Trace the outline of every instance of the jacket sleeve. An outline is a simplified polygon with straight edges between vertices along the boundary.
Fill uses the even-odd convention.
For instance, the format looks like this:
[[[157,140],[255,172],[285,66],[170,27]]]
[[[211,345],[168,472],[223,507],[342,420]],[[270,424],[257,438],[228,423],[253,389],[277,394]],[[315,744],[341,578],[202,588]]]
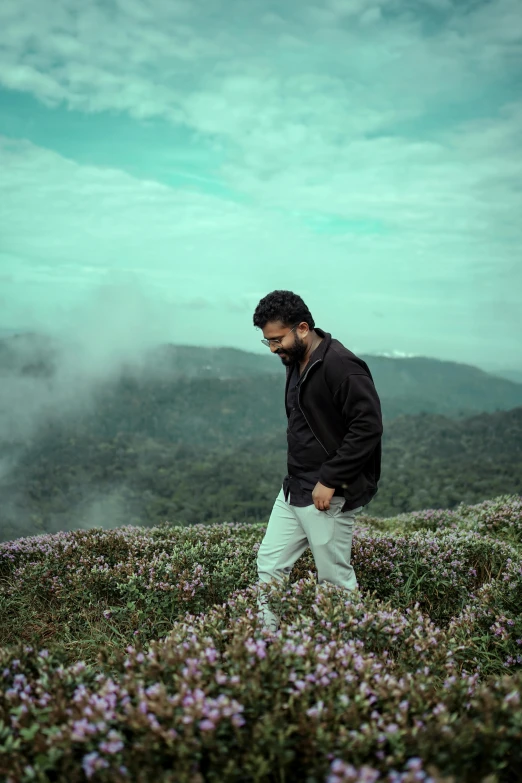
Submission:
[[[319,482],[330,488],[338,487],[351,482],[360,474],[364,465],[371,455],[381,438],[383,431],[381,407],[379,398],[372,379],[366,374],[351,374],[341,384],[336,391],[333,398],[336,408],[340,411],[347,430],[342,442],[337,451],[322,464],[319,474]]]

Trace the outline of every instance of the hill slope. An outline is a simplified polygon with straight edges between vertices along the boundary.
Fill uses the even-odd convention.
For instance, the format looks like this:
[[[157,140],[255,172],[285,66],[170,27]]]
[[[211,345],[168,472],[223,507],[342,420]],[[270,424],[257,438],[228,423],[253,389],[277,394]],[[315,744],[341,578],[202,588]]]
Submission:
[[[96,431],[88,420],[55,424],[24,450],[15,468],[0,479],[3,502],[0,511],[0,537],[7,539],[40,531],[51,531],[100,525],[109,528],[128,523],[154,525],[166,519],[191,523],[231,520],[266,521],[286,470],[286,437],[283,430],[216,447],[205,447],[186,440],[150,436],[124,429],[104,435]],[[508,411],[454,420],[436,414],[397,418],[386,425],[383,440],[383,463],[379,493],[369,506],[369,514],[387,516],[424,507],[453,508],[461,501],[472,503],[504,493],[522,493],[522,407]],[[201,416],[202,433],[210,424]]]
[[[490,374],[470,365],[421,357],[393,358],[361,354],[361,358],[367,362],[382,400],[385,415],[390,417],[404,413],[428,412],[450,414],[505,410],[522,405],[522,384]],[[268,353],[263,355],[232,348],[209,348],[168,344],[161,346],[136,359],[136,363],[121,360],[122,375],[141,384],[151,381],[159,384],[185,380],[220,380],[223,384],[216,383],[204,388],[212,394],[228,394],[237,384],[246,397],[260,384],[260,391],[263,396],[268,388],[273,390],[271,404],[284,386],[285,373],[278,359]],[[18,376],[60,380],[73,347],[42,335],[28,334],[0,338],[0,376],[5,382],[9,377]],[[86,358],[85,379],[89,383],[89,369]],[[96,367],[91,372],[96,376]],[[274,376],[280,378],[279,385]],[[190,393],[194,387],[189,384]]]

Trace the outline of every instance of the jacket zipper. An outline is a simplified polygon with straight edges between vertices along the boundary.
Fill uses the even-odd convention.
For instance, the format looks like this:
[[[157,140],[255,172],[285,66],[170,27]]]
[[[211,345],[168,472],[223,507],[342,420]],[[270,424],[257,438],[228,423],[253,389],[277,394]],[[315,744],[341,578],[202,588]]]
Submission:
[[[315,434],[309,423],[303,410],[300,405],[299,400],[299,395],[300,389],[310,369],[322,360],[319,359],[311,365],[306,372],[298,388],[297,398],[298,406],[313,434],[316,438],[327,454],[328,454],[328,451]]]

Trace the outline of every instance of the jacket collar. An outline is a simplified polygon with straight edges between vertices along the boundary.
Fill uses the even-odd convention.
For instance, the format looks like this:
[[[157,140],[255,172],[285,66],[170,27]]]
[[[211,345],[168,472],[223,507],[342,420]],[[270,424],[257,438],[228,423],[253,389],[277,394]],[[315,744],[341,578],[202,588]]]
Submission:
[[[326,332],[319,328],[315,326],[315,331],[320,337],[324,338],[314,351],[312,355],[312,359],[311,364],[315,363],[319,359],[324,360],[324,355],[328,349],[332,341],[331,333]]]
[[[311,359],[306,369],[307,369],[318,361],[324,359],[325,354],[329,347],[332,341],[331,333],[326,332],[317,327],[314,327],[315,331],[320,337],[324,338],[313,352]],[[291,369],[288,365],[286,368],[286,376],[288,380],[291,370]]]

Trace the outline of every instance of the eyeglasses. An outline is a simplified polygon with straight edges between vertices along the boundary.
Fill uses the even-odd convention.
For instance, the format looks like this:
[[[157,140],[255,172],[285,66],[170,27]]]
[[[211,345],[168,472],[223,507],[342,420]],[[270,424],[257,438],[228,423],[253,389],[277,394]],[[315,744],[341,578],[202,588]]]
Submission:
[[[262,339],[261,342],[265,345],[269,347],[271,343],[282,345],[282,343],[280,339]],[[298,324],[297,322],[292,328],[287,334],[288,334],[295,329]],[[288,335],[284,335],[283,339]]]

